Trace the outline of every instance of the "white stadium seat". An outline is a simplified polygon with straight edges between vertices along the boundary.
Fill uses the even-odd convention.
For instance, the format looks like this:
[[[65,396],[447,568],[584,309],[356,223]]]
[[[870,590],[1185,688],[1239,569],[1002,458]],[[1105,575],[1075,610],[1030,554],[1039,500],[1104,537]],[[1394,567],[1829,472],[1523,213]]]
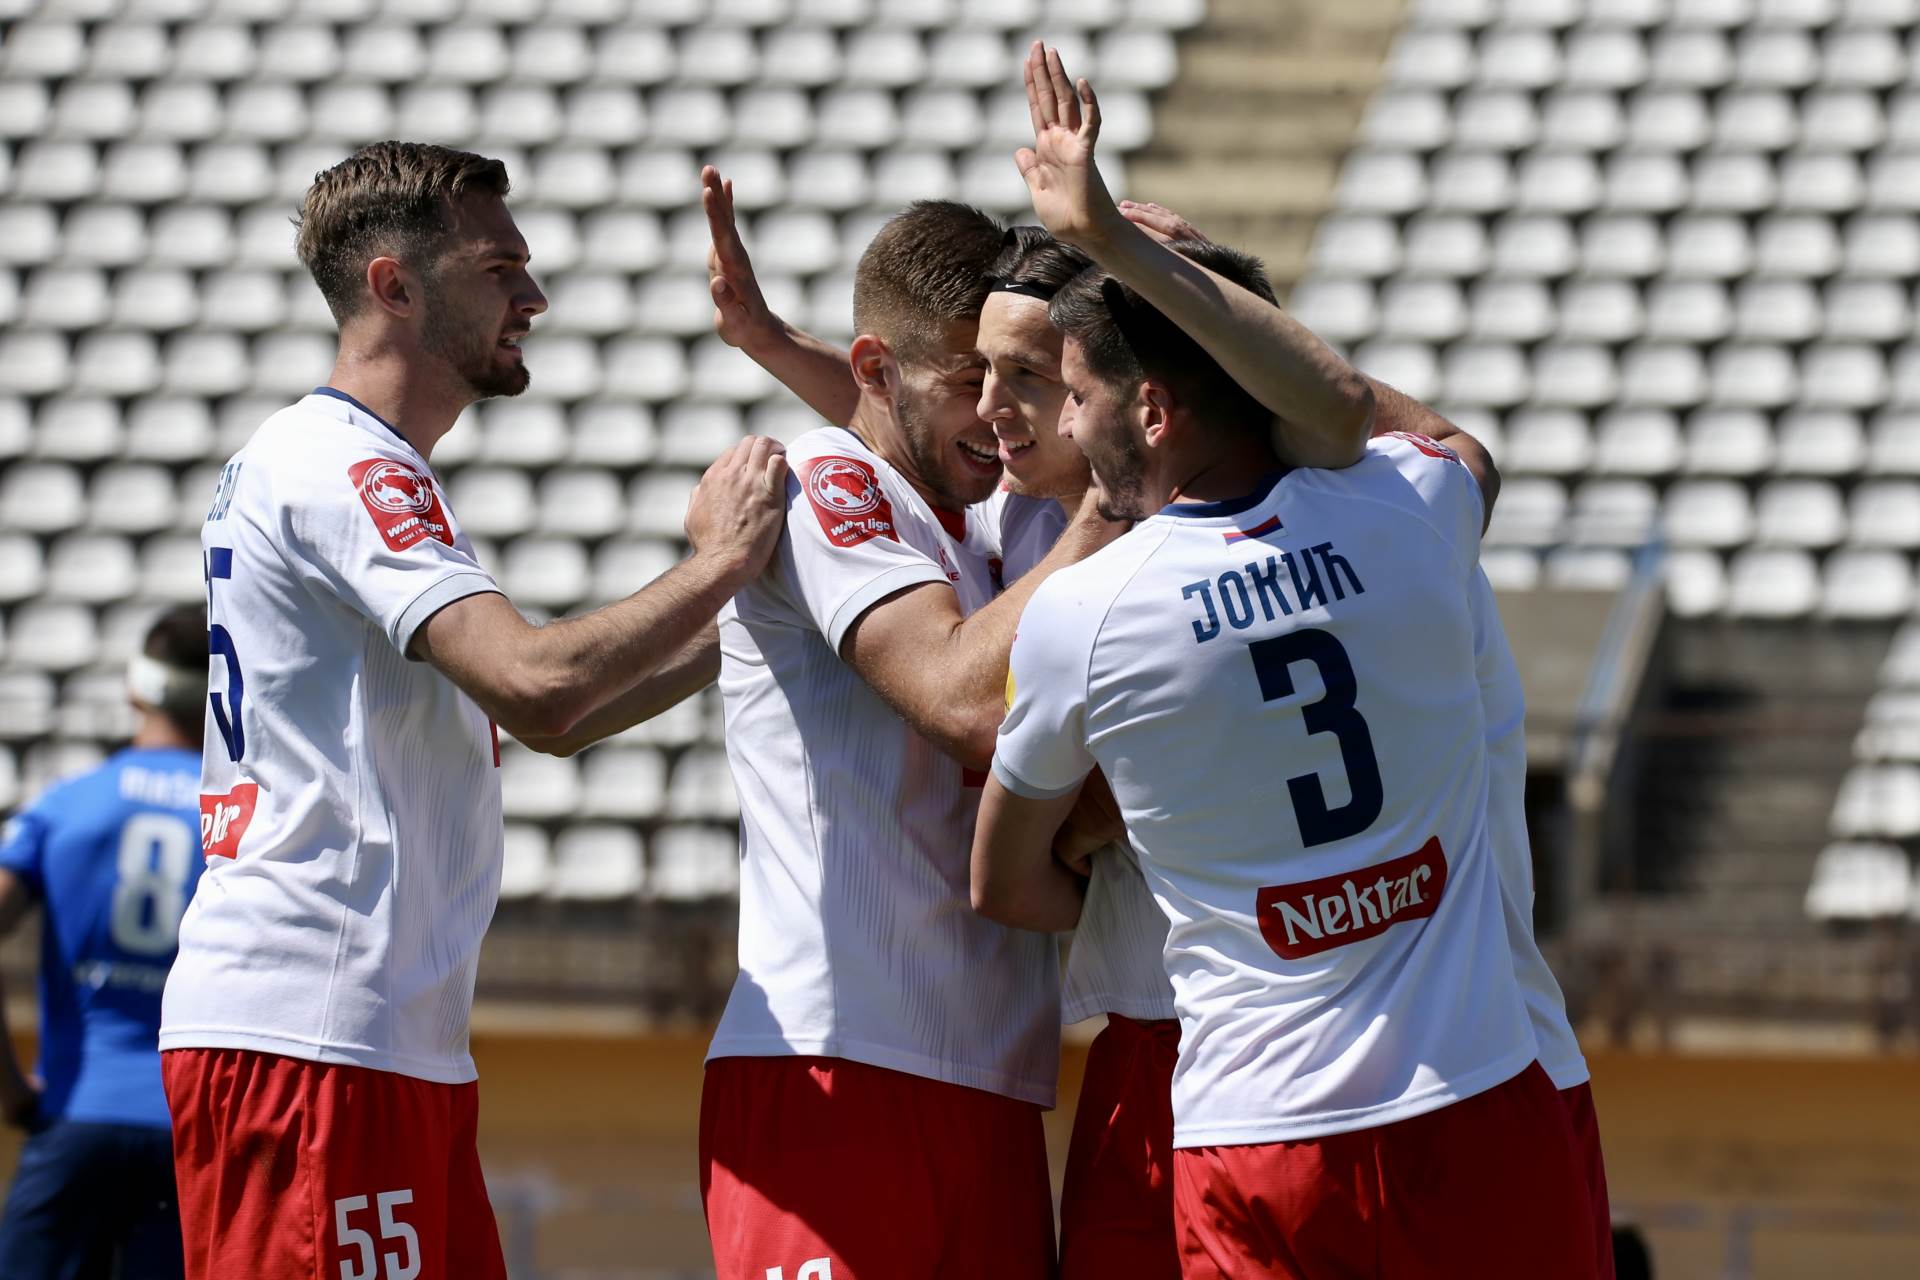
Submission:
[[[1593,445],[1585,414],[1573,409],[1533,408],[1514,411],[1506,421],[1507,448],[1500,460],[1503,470],[1517,475],[1526,474],[1569,476],[1584,472],[1592,463]]]
[[[1854,488],[1849,495],[1849,542],[1857,547],[1888,548],[1909,551],[1920,550],[1920,484],[1910,480],[1881,480],[1866,482]]]
[[[1818,604],[1820,584],[1814,559],[1802,550],[1749,548],[1735,553],[1729,564],[1728,613],[1736,618],[1789,619],[1808,616]]]
[[[1640,278],[1652,275],[1662,267],[1666,259],[1665,243],[1658,225],[1645,215],[1612,215],[1589,218],[1583,225],[1579,254],[1579,268],[1589,275]]]
[[[1725,608],[1728,594],[1726,568],[1721,556],[1715,552],[1695,549],[1678,549],[1669,553],[1664,562],[1665,586],[1670,607],[1681,618],[1694,618],[1718,614]]]
[[[659,817],[666,804],[666,767],[660,752],[647,747],[610,743],[590,750],[581,756],[581,815],[590,818],[634,821]]]
[[[520,537],[507,543],[499,576],[508,596],[515,601],[549,609],[562,610],[584,599],[589,593],[590,578],[587,554],[578,541],[568,538]]]
[[[1914,570],[1908,557],[1895,551],[1841,551],[1830,557],[1824,567],[1820,615],[1826,618],[1855,621],[1888,621],[1910,614],[1916,597]]]
[[[1545,478],[1517,477],[1504,483],[1485,539],[1489,546],[1509,546],[1544,547],[1560,541],[1568,503],[1566,490],[1558,481]]]
[[[503,902],[513,902],[538,897],[544,893],[551,879],[552,867],[548,836],[538,827],[530,824],[513,822],[505,825],[500,897]]]
[[[735,895],[739,882],[738,840],[729,832],[705,826],[678,825],[664,828],[652,840],[648,888],[651,895],[670,900],[696,900]]]
[[[1350,219],[1343,233],[1351,237],[1349,244],[1341,244],[1324,230],[1315,244],[1315,258],[1326,248],[1336,255],[1336,261],[1351,261],[1357,268],[1354,274],[1377,274],[1394,269],[1394,259],[1401,259],[1406,272],[1418,276],[1472,276],[1486,270],[1493,256],[1486,240],[1486,225],[1479,219],[1446,213],[1422,213],[1408,220],[1405,250],[1392,236],[1392,225],[1378,225],[1369,219]],[[1379,242],[1375,248],[1389,249],[1384,268],[1377,257],[1361,265],[1369,237]]]
[[[1804,903],[1808,917],[1822,921],[1856,921],[1906,915],[1915,889],[1913,870],[1905,850],[1893,843],[1859,841],[1833,843],[1822,850],[1816,860]]]
[[[118,404],[113,400],[98,396],[60,395],[43,400],[35,416],[37,442],[32,452],[38,457],[84,463],[97,462],[122,453],[124,446],[124,429]]]

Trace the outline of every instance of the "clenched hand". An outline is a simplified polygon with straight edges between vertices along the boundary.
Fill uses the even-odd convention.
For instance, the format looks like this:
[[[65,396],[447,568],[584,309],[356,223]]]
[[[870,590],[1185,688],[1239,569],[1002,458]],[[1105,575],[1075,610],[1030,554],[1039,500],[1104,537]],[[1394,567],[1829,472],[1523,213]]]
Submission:
[[[728,450],[708,468],[690,500],[684,526],[696,557],[710,558],[744,580],[760,573],[776,546],[786,513],[786,460],[783,446],[768,437],[748,437]]]

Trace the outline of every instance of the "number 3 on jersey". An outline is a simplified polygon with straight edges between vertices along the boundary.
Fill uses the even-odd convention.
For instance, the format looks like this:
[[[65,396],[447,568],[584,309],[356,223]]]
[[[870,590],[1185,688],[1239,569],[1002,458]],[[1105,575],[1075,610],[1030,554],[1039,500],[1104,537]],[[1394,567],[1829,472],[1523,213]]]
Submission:
[[[204,564],[208,595],[209,647],[211,655],[224,659],[228,686],[223,700],[221,692],[210,690],[208,696],[213,718],[231,760],[238,761],[244,755],[245,741],[242,713],[244,682],[240,662],[231,636],[224,626],[213,622],[215,580],[232,578],[233,553],[231,548],[213,547],[207,549]]]
[[[1317,668],[1325,689],[1324,697],[1300,708],[1308,734],[1331,733],[1336,737],[1349,782],[1350,800],[1337,808],[1329,808],[1320,775],[1308,773],[1287,780],[1304,847],[1314,847],[1360,834],[1378,818],[1383,808],[1383,785],[1369,727],[1357,709],[1357,679],[1345,649],[1331,633],[1318,629],[1305,629],[1250,643],[1249,648],[1264,702],[1293,696],[1296,691],[1289,664],[1309,661]]]

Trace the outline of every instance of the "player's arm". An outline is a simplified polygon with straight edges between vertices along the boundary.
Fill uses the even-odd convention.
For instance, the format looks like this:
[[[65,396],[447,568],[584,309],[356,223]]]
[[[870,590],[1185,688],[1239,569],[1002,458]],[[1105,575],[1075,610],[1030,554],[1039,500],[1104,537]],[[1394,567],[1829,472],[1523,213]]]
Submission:
[[[1035,43],[1025,63],[1026,86],[1035,134],[1034,148],[1020,150],[1016,158],[1041,220],[1054,237],[1083,249],[1103,268],[1131,287],[1201,345],[1237,383],[1280,419],[1279,432],[1289,454],[1299,465],[1334,468],[1351,465],[1363,455],[1374,411],[1373,392],[1365,379],[1331,348],[1278,307],[1166,247],[1123,216],[1106,189],[1092,159],[1101,121],[1096,97],[1086,80],[1070,84],[1057,52]]]
[[[1489,522],[1500,489],[1501,477],[1490,453],[1480,441],[1425,404],[1385,384],[1370,378],[1375,391],[1378,408],[1373,434],[1408,432],[1423,435],[1446,445],[1458,455],[1479,486],[1484,508],[1482,531]]]
[[[1008,703],[976,824],[970,867],[971,898],[976,911],[1003,924],[1057,932],[1077,924],[1086,882],[1060,862],[1054,851],[1057,835],[1081,801],[1096,765],[1085,744],[1089,615],[1104,612],[1056,588],[1039,591],[1025,611],[1009,662]]]
[[[1020,616],[1039,585],[1055,570],[1079,561],[1119,535],[1123,527],[1100,518],[1091,493],[1047,556],[990,604],[970,615],[962,615],[955,592],[945,583],[920,583],[879,601],[848,629],[841,642],[841,657],[915,730],[965,767],[985,770],[994,754],[994,739],[1006,709],[1005,694],[1009,655]]]
[[[1078,790],[1057,797],[1037,799],[1016,794],[991,775],[986,782],[975,830],[970,869],[972,906],[978,914],[1012,927],[1051,932],[1069,931],[1078,924],[1087,883],[1053,856],[1054,838],[1076,805]]]
[[[769,310],[736,223],[731,180],[725,180],[712,165],[702,170],[702,202],[712,238],[708,262],[716,334],[752,358],[828,422],[841,426],[850,422],[859,401],[859,390],[849,367],[849,353],[785,322]]]
[[[1376,408],[1370,435],[1398,432],[1420,433],[1452,447],[1480,484],[1488,520],[1500,488],[1500,474],[1489,452],[1480,441],[1430,407],[1369,375],[1363,375],[1372,391]],[[1210,239],[1187,219],[1162,205],[1151,202],[1120,201],[1119,207],[1123,217],[1155,239],[1165,242],[1185,240],[1206,241]],[[1278,441],[1283,460],[1293,465],[1307,465],[1293,455],[1288,439]]]
[[[720,670],[718,627],[710,622],[665,663],[627,691],[586,715],[565,734],[522,738],[523,744],[542,753],[565,757],[660,715],[715,682]]]
[[[439,610],[414,633],[411,653],[441,670],[516,738],[542,740],[564,738],[589,715],[656,673],[711,624],[720,607],[763,568],[777,542],[785,511],[785,458],[774,441],[751,437],[732,448],[709,468],[690,501],[686,528],[695,553],[634,595],[585,615],[536,626],[527,622],[504,596],[490,591],[465,597]]]
[[[1096,769],[1085,781],[1070,812],[1055,834],[1052,847],[1055,858],[1076,875],[1087,876],[1091,874],[1091,859],[1096,852],[1125,837],[1125,824],[1104,774]]]

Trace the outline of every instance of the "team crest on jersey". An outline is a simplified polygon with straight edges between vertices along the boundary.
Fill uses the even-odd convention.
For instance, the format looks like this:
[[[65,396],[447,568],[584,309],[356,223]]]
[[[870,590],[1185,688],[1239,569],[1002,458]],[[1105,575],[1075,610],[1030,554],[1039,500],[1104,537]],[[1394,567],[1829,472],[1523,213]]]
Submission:
[[[830,543],[847,549],[877,537],[896,538],[893,513],[871,464],[842,456],[825,456],[806,462],[803,488]]]
[[[238,845],[254,814],[259,789],[257,783],[238,784],[231,792],[219,795],[203,794],[199,796],[203,850],[205,857],[236,857]]]
[[[431,479],[409,464],[385,457],[362,461],[349,468],[348,475],[387,545],[394,551],[403,551],[431,537],[449,546],[455,544],[451,528]]]

